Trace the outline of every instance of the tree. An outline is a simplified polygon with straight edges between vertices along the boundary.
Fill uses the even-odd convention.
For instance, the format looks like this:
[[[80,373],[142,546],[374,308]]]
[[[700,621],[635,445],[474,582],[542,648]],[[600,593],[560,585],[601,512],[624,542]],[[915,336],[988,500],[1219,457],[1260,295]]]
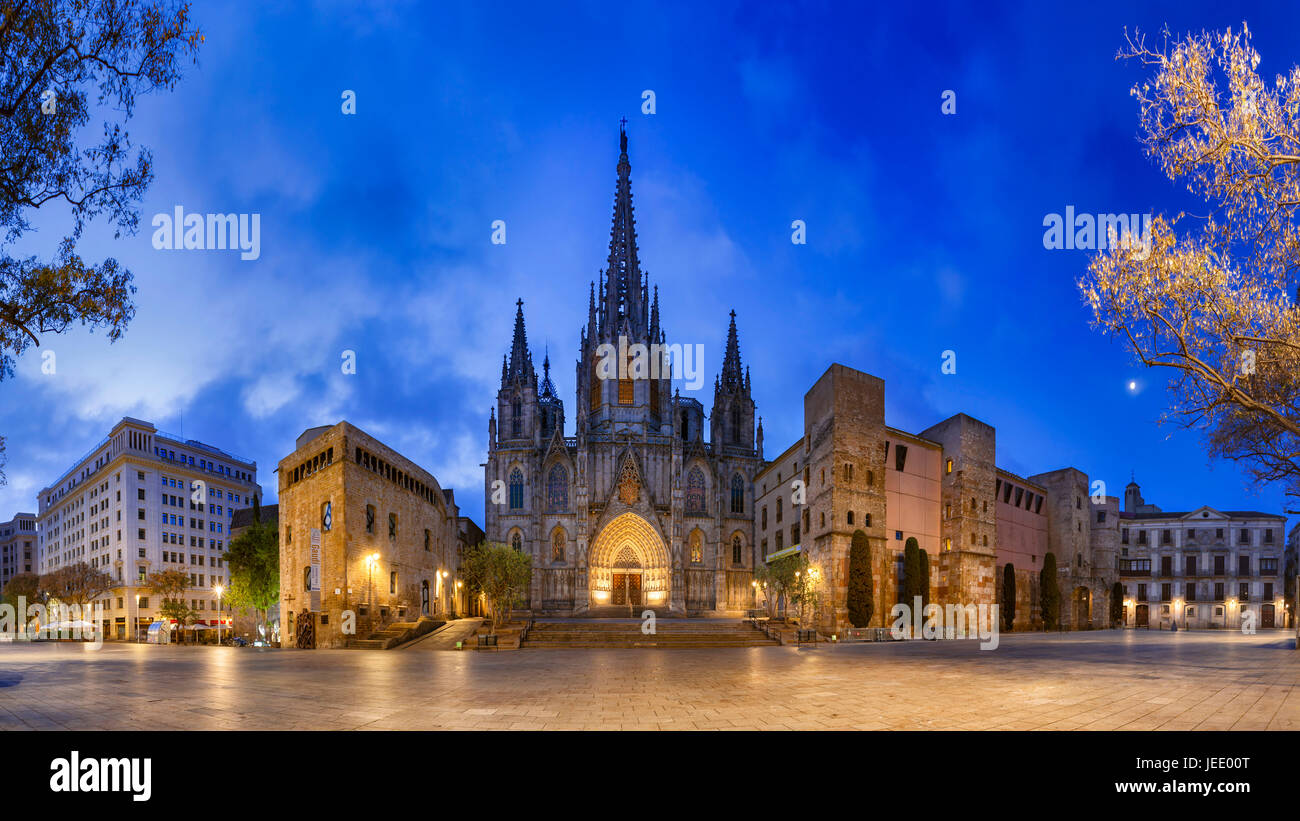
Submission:
[[[119,339],[134,314],[132,274],[110,258],[97,265],[85,263],[75,250],[86,223],[104,214],[116,224],[116,235],[135,234],[139,220],[138,206],[152,178],[152,154],[142,147],[136,154],[124,124],[132,116],[136,95],[173,88],[180,77],[181,56],[195,56],[203,35],[190,27],[188,4],[167,6],[142,0],[38,0],[0,0],[0,223],[5,229],[0,238],[0,380],[12,375],[16,358],[33,345],[40,346],[40,334],[63,334],[74,322],[105,330],[110,343]],[[69,205],[73,222],[48,259],[12,256],[7,250],[30,230],[36,211],[51,206]],[[104,121],[99,144],[80,144],[77,137],[90,120],[92,104],[96,112],[115,112],[119,121]]]
[[[1060,593],[1056,559],[1053,553],[1047,552],[1043,567],[1040,573],[1040,608],[1045,630],[1055,630],[1059,627],[1060,605]]]
[[[482,594],[486,600],[490,619],[490,631],[494,634],[498,625],[508,620],[511,609],[523,600],[523,593],[527,590],[531,580],[531,556],[501,543],[482,543],[467,551],[463,567],[466,586],[471,594]]]
[[[792,597],[799,574],[807,569],[807,559],[801,552],[784,556],[760,566],[756,571],[756,580],[764,587],[769,615],[776,616],[778,606],[783,600],[787,604],[793,601]]]
[[[74,605],[85,611],[90,604],[117,586],[112,577],[83,561],[63,566],[41,578],[41,586],[48,594],[50,598],[66,605]]]
[[[854,627],[868,627],[874,613],[874,600],[870,542],[864,531],[856,530],[850,542],[847,588],[847,607],[850,624]]]
[[[174,569],[158,571],[150,574],[145,579],[144,586],[160,598],[159,612],[165,618],[175,620],[182,628],[198,616],[184,596],[191,588],[191,576],[183,571]]]
[[[1093,313],[1093,327],[1123,339],[1138,363],[1170,371],[1169,406],[1161,418],[1202,433],[1211,456],[1238,461],[1258,484],[1281,482],[1286,493],[1300,496],[1300,310],[1295,299],[1300,261],[1300,117],[1300,66],[1270,81],[1255,73],[1260,59],[1247,27],[1238,32],[1189,34],[1171,43],[1167,29],[1160,49],[1150,48],[1140,32],[1129,37],[1118,58],[1134,60],[1155,72],[1130,91],[1138,101],[1140,138],[1148,155],[1167,177],[1206,202],[1197,215],[1153,216],[1149,239],[1141,245],[1112,242],[1092,260],[1079,286]]]
[[[45,604],[48,600],[48,594],[42,586],[42,579],[38,574],[27,572],[16,574],[9,579],[8,583],[4,586],[0,601],[11,606],[17,607],[19,597],[23,597],[28,604]]]
[[[1109,611],[1111,626],[1122,625],[1124,618],[1123,604],[1124,594],[1123,584],[1117,581],[1112,585]]]
[[[1011,632],[1014,628],[1014,624],[1016,609],[1016,583],[1015,570],[1012,563],[1008,562],[1004,567],[1002,583],[1002,608],[1001,613],[1002,629],[1007,632]]]
[[[268,636],[270,635],[269,614],[280,598],[280,556],[277,526],[260,521],[260,504],[254,496],[254,523],[229,542],[225,559],[230,583],[224,597],[232,610],[251,609],[255,611]]]
[[[903,603],[910,608],[914,606],[915,597],[921,596],[920,578],[919,549],[917,540],[913,537],[909,537],[905,543],[903,570]]]

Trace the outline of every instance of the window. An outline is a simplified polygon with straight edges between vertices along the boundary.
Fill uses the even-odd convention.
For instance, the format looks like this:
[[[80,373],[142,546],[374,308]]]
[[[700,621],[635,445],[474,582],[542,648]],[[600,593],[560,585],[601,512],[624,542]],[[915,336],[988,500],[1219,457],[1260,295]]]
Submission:
[[[948,458],[945,463],[945,474],[951,474],[953,471],[953,459]]]
[[[518,468],[514,468],[509,475],[509,505],[510,509],[523,509],[523,499],[524,481],[522,471]]]
[[[424,529],[424,547],[425,551],[431,551],[431,533],[428,529]]]
[[[761,513],[761,528],[765,530],[767,529],[768,525],[767,507],[763,506]]]
[[[568,475],[567,470],[562,464],[557,464],[552,467],[547,476],[547,505],[549,511],[563,511],[568,509]]]
[[[397,571],[390,571],[390,594],[396,594],[397,590]]]
[[[694,467],[688,472],[686,495],[686,514],[702,514],[707,513],[705,499],[705,480],[703,472],[699,467]],[[778,523],[780,520],[780,500],[778,500]]]
[[[522,538],[520,533],[516,531],[511,535],[511,547],[517,552],[522,552]]]
[[[740,474],[735,474],[731,482],[731,512],[734,514],[744,514],[744,481]]]
[[[634,398],[634,382],[630,379],[618,379],[618,401],[620,405],[629,405],[633,404]]]
[[[847,525],[854,525],[854,514],[851,510],[847,512]]]
[[[396,539],[397,535],[398,515],[390,512],[388,519],[388,534],[390,539]]]
[[[904,471],[906,460],[908,450],[906,446],[898,445],[895,449],[896,470],[900,472]]]
[[[375,516],[376,512],[373,505],[366,505],[366,523],[365,528],[367,533],[374,534],[375,530]]]
[[[739,534],[733,536],[732,543],[732,563],[735,565],[740,565],[743,563],[742,556],[742,538]]]
[[[699,564],[703,562],[702,539],[702,533],[697,529],[691,532],[690,539],[690,561],[694,564]],[[781,534],[779,530],[776,536],[777,546],[780,550],[782,541]]]
[[[552,545],[551,558],[552,562],[562,562],[565,560],[566,538],[565,532],[560,528],[556,528],[552,535]]]

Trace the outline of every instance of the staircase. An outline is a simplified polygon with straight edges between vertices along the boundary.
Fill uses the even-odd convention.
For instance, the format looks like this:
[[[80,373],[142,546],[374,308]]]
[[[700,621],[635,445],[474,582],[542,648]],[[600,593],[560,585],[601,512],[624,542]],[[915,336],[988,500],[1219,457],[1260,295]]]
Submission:
[[[656,618],[654,634],[642,633],[642,620],[616,619],[596,619],[536,621],[521,645],[521,649],[542,648],[556,649],[629,648],[706,648],[776,646],[778,642],[768,638],[762,631],[737,621],[672,619]]]
[[[388,625],[382,629],[371,633],[367,638],[352,641],[348,646],[354,649],[372,649],[387,650],[430,632],[444,624],[442,620],[422,617],[415,622],[396,622]]]

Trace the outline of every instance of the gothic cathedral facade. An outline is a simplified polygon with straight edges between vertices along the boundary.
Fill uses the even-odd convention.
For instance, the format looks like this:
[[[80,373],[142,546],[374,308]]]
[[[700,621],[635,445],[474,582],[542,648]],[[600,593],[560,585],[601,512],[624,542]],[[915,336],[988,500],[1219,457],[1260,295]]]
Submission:
[[[733,310],[706,434],[704,405],[673,390],[668,369],[610,368],[609,354],[664,344],[657,285],[652,291],[638,261],[626,132],[621,135],[616,192],[607,266],[590,289],[587,325],[581,331],[576,373],[575,436],[565,436],[565,408],[550,377],[548,355],[539,380],[527,342],[522,300],[517,305],[512,347],[504,360],[496,407],[490,415],[485,485],[487,539],[527,552],[534,561],[527,606],[537,615],[625,615],[652,608],[662,615],[733,614],[754,606],[754,478],[762,464],[762,425],[755,415],[748,370],[742,367]]]

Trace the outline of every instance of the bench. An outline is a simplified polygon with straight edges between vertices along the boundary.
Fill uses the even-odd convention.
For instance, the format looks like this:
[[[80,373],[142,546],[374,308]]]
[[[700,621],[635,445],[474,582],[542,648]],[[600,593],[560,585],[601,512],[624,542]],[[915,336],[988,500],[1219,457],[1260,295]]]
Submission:
[[[818,640],[816,629],[803,629],[801,628],[796,630],[796,644],[811,643],[816,643]]]
[[[494,650],[498,649],[498,636],[495,634],[491,634],[487,635],[477,635],[477,649],[491,648]]]

